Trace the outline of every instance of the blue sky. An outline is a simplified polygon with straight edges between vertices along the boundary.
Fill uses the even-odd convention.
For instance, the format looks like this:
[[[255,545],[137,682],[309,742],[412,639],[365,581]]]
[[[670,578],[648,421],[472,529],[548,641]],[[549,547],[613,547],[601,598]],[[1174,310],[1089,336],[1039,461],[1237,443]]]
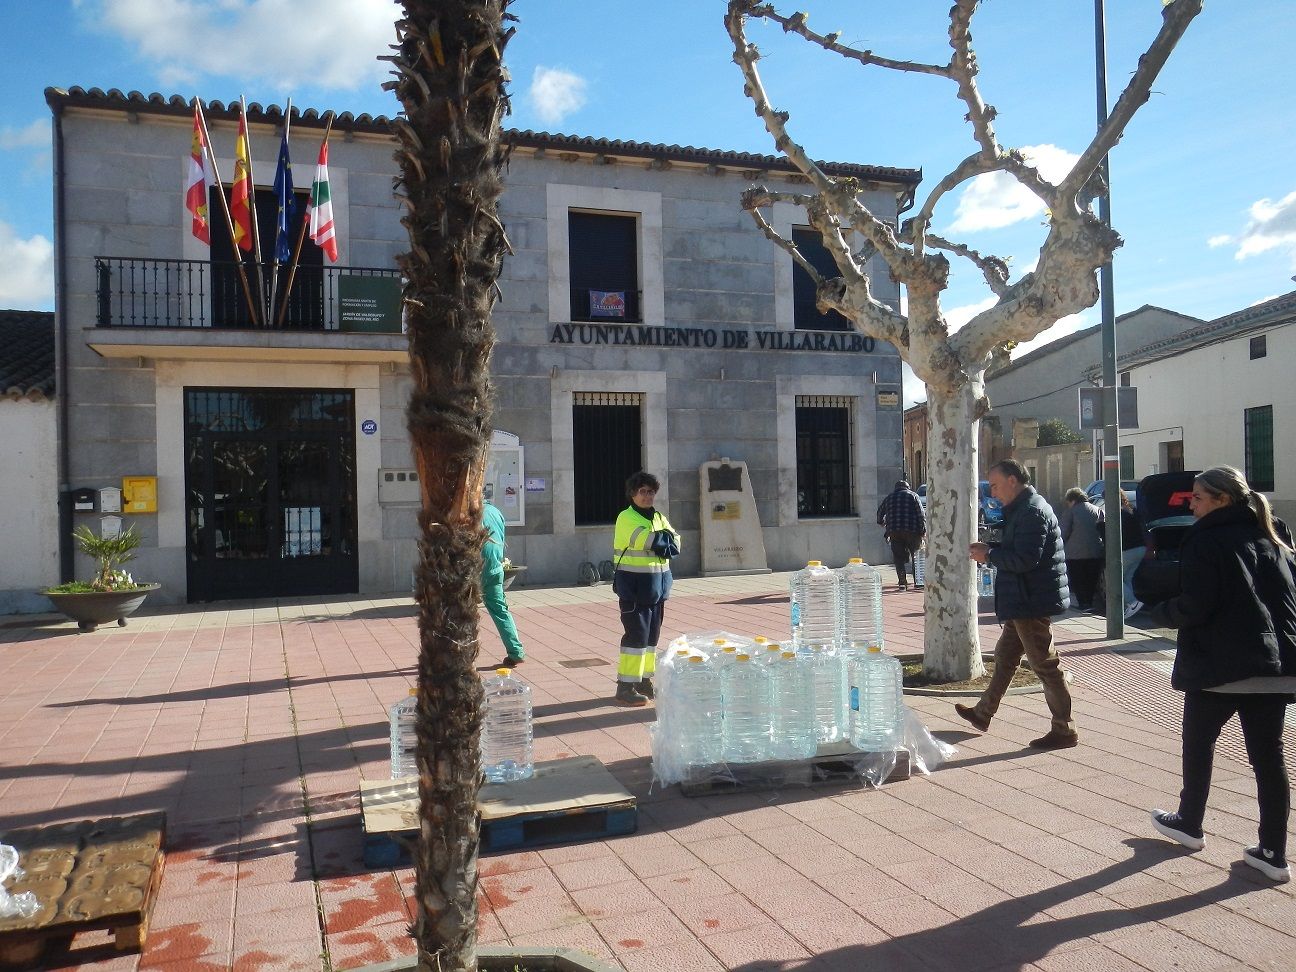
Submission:
[[[52,307],[50,125],[43,87],[80,85],[252,101],[390,115],[398,109],[393,97],[380,89],[396,6],[391,0],[46,0],[5,3],[6,41],[0,72],[0,253],[0,307]],[[1296,87],[1296,4],[1288,0],[1209,0],[1112,156],[1113,224],[1126,240],[1115,261],[1115,303],[1119,314],[1149,303],[1207,319],[1291,290],[1296,263],[1296,139],[1290,102]],[[514,0],[519,30],[507,49],[517,128],[768,153],[772,142],[745,99],[722,22],[723,0],[596,1]],[[816,158],[921,168],[928,188],[974,147],[949,81],[850,65],[763,24],[750,32],[765,53],[761,69],[775,104],[791,112],[791,132]],[[1081,151],[1094,130],[1093,5],[1089,0],[985,0],[973,24],[982,96],[998,109],[997,132],[1005,146],[1028,147],[1046,173]],[[841,30],[842,40],[897,59],[945,61],[948,0],[800,0],[812,24],[822,30]],[[983,184],[946,198],[933,227],[1009,259],[1016,274],[1032,267],[1043,233],[1041,213],[1000,186]],[[1161,0],[1107,0],[1109,103],[1114,100],[1160,23]],[[951,320],[964,321],[988,296],[977,275],[959,267],[944,303]],[[1061,323],[1041,341],[1098,321],[1093,311]]]

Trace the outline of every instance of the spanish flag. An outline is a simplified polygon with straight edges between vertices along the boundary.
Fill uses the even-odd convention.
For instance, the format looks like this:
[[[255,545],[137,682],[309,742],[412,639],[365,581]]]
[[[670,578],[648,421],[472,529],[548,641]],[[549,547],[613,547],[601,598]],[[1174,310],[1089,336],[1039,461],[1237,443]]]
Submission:
[[[249,143],[245,117],[241,113],[235,150],[235,168],[231,192],[230,213],[233,223],[234,240],[236,247],[245,251],[251,251],[253,247],[252,227]]]
[[[185,205],[192,218],[192,234],[205,244],[210,244],[209,215],[209,188],[211,180],[206,153],[206,142],[201,124],[197,102],[195,100],[191,150],[186,187]]]

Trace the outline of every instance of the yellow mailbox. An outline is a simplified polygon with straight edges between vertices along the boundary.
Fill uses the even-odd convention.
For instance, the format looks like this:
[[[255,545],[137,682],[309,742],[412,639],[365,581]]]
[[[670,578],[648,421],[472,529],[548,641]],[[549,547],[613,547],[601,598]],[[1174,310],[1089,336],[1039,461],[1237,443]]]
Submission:
[[[157,512],[157,476],[135,476],[122,478],[122,493],[123,499],[122,512],[130,514],[151,513]]]

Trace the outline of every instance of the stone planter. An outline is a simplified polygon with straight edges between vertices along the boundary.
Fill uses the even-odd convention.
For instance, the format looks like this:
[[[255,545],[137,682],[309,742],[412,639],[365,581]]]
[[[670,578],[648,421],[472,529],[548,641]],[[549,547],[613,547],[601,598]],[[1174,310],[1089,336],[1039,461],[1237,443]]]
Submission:
[[[528,570],[526,566],[514,565],[504,568],[504,588],[509,589],[524,571]]]
[[[476,950],[479,972],[514,972],[519,968],[532,972],[614,972],[615,968],[581,950],[563,947],[523,946],[516,948],[482,946]],[[410,957],[362,967],[355,972],[404,972],[417,968],[417,958]]]
[[[84,592],[68,593],[44,592],[57,610],[78,623],[81,631],[95,631],[98,625],[116,621],[119,626],[125,626],[127,617],[134,613],[142,605],[148,594],[160,588],[159,583],[141,585],[129,591]]]

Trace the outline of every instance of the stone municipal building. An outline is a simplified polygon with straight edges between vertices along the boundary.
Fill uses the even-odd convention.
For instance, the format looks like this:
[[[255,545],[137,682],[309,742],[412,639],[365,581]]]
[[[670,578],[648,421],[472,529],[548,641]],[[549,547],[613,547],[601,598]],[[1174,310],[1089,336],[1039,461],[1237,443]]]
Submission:
[[[419,494],[402,414],[411,382],[395,258],[408,244],[392,191],[395,143],[386,117],[337,115],[328,146],[339,254],[333,264],[308,240],[292,283],[272,262],[276,202],[271,187],[285,117],[280,107],[249,105],[248,120],[264,266],[244,265],[253,287],[275,295],[275,313],[252,319],[213,189],[211,246],[194,239],[183,201],[192,125],[192,106],[182,98],[75,88],[45,92],[54,117],[58,459],[63,537],[80,523],[98,530],[134,525],[145,539],[133,573],[164,583],[156,598],[172,602],[410,589]],[[873,511],[901,468],[901,364],[897,352],[816,311],[809,278],[759,232],[740,204],[741,191],[756,181],[784,190],[805,186],[782,159],[770,156],[511,131],[513,148],[499,210],[515,252],[505,261],[496,311],[494,442],[487,486],[510,523],[508,557],[528,568],[526,583],[574,583],[611,558],[611,531],[629,472],[648,468],[664,482],[658,502],[685,536],[677,574],[699,574],[703,518],[727,507],[709,500],[702,464],[721,459],[746,466],[744,487],[769,569],[791,569],[815,557],[837,566],[853,555],[886,560]],[[832,163],[827,171],[860,179],[873,212],[892,221],[911,204],[918,170]],[[326,119],[314,111],[294,112],[289,134],[300,220]],[[214,151],[227,192],[232,175],[237,105],[206,104]],[[774,226],[824,262],[798,208],[781,204],[771,212]],[[898,307],[899,289],[875,257],[870,268],[880,298]],[[75,566],[64,540],[62,571]]]

